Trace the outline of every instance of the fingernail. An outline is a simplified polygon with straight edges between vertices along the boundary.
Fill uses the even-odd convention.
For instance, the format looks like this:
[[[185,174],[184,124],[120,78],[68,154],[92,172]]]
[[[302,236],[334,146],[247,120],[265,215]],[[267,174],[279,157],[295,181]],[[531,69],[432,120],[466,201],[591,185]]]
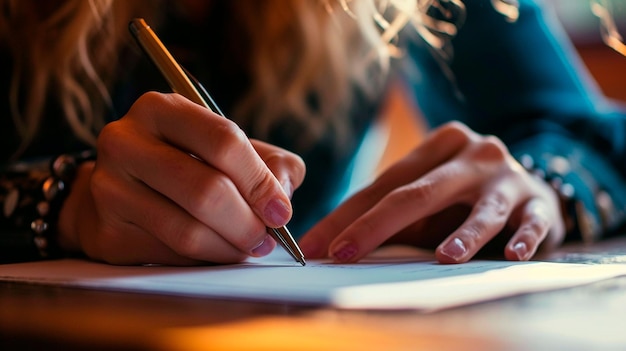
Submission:
[[[461,259],[467,252],[466,247],[462,240],[458,238],[454,238],[454,239],[450,241],[442,248],[441,253],[455,260]]]
[[[338,262],[347,262],[357,254],[358,250],[357,246],[351,242],[345,241],[336,246],[336,248],[329,254]]]
[[[283,201],[276,199],[272,199],[268,204],[265,209],[265,218],[270,220],[273,227],[277,227],[281,226],[285,224],[289,221],[290,216],[290,212],[289,208]]]
[[[525,242],[520,241],[513,246],[513,250],[516,254],[519,260],[523,260],[525,259],[528,252],[528,249],[526,244],[525,243]]]
[[[270,241],[272,240],[270,236],[266,236],[263,241],[252,250],[251,253],[253,256],[258,257],[266,256],[268,254],[273,250],[274,246],[272,242]]]

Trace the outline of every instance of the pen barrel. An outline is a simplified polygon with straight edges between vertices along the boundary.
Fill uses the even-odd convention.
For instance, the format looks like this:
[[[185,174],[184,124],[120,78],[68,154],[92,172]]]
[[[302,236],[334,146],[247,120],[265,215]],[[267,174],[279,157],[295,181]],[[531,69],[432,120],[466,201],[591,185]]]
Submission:
[[[305,265],[304,256],[301,250],[297,244],[295,240],[287,228],[284,226],[277,228],[270,228],[273,238],[297,261],[303,265]]]
[[[131,32],[142,48],[163,75],[171,89],[175,92],[200,105],[212,110],[181,67],[156,35],[143,19],[138,18],[131,21],[129,27]]]

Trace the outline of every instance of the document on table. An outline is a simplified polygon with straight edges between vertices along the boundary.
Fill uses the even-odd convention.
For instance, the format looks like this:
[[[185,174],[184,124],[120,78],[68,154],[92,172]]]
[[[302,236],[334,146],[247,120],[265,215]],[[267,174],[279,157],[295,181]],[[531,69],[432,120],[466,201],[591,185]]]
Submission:
[[[519,262],[478,260],[458,265],[442,265],[423,255],[378,255],[356,264],[338,265],[322,260],[310,260],[303,268],[280,249],[269,256],[234,265],[190,267],[138,266],[131,267],[115,266],[77,259],[66,259],[50,261],[0,265],[0,280],[6,281],[97,289],[212,298],[236,299],[329,306],[348,309],[413,309],[431,311],[521,294],[576,286],[626,274],[626,264],[590,264],[543,262]]]

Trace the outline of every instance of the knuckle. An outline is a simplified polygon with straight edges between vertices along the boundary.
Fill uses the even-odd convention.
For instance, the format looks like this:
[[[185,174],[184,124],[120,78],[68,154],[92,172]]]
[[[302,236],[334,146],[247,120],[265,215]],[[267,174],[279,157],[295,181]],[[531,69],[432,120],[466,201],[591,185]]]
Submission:
[[[238,231],[241,234],[229,240],[231,244],[239,249],[243,252],[249,252],[256,248],[256,246],[264,240],[268,234],[267,231],[268,230],[263,223],[259,220],[249,223],[239,226]]]
[[[144,93],[136,100],[134,105],[141,107],[144,106],[152,106],[159,101],[160,101],[164,98],[165,94],[159,93],[155,91],[148,91]]]
[[[290,169],[298,173],[303,173],[306,166],[303,159],[298,155],[294,153],[285,150],[280,152],[274,152],[266,156],[265,160],[266,164],[279,165],[284,165]]]
[[[549,227],[550,223],[549,219],[545,216],[538,214],[534,213],[527,216],[524,226],[526,232],[535,237],[542,237]]]
[[[241,155],[252,150],[249,140],[243,131],[233,122],[225,118],[215,119],[209,131],[210,135],[208,139],[212,141],[212,149],[217,157],[224,160],[235,160],[240,159]]]
[[[291,164],[291,161],[289,156],[285,153],[277,152],[276,151],[265,156],[265,160],[266,164],[281,165],[287,164]]]
[[[459,232],[459,236],[469,249],[477,247],[480,243],[480,239],[485,231],[486,226],[484,220],[480,219],[476,219],[470,224],[468,224],[461,227]]]
[[[396,189],[389,193],[389,198],[392,203],[396,203],[403,204],[417,202],[426,202],[430,200],[434,195],[434,186],[433,182],[425,179],[421,179],[411,184]]]
[[[149,122],[150,117],[153,115],[153,111],[157,105],[162,107],[164,103],[170,102],[173,94],[165,94],[153,91],[149,91],[144,93],[134,102],[126,116],[136,119],[143,123],[145,122]]]
[[[291,152],[289,152],[292,162],[295,164],[298,169],[302,169],[302,170],[306,169],[306,165],[302,157],[301,156]]]
[[[292,155],[290,158],[292,174],[292,181],[296,184],[301,184],[305,178],[306,172],[306,165],[303,159],[299,156],[295,154],[290,154]]]
[[[204,246],[202,244],[208,234],[206,230],[200,225],[188,225],[177,228],[179,230],[173,230],[170,238],[170,247],[180,256],[198,259],[202,259],[205,254]]]
[[[235,191],[233,183],[225,176],[221,175],[217,175],[209,178],[201,178],[197,179],[196,184],[192,187],[193,191],[188,192],[187,197],[187,201],[188,208],[197,209],[200,211],[214,207],[219,206]]]
[[[181,95],[168,93],[168,94],[158,92],[154,91],[147,91],[140,96],[135,102],[131,108],[147,109],[151,109],[164,103],[175,103],[176,99],[184,99]]]
[[[464,142],[469,142],[475,137],[475,133],[463,124],[457,121],[452,121],[443,125],[440,129],[440,136],[445,139],[449,139],[460,140]]]
[[[444,130],[448,132],[452,132],[459,133],[467,134],[469,130],[464,124],[458,121],[451,121],[446,123],[442,126],[442,130]]]
[[[252,204],[255,204],[268,196],[272,192],[274,191],[275,178],[271,174],[267,172],[262,173],[257,175],[252,175],[252,185],[249,190],[250,192],[247,196],[249,200]]]
[[[290,152],[288,152],[286,157],[287,161],[291,166],[291,169],[295,170],[298,179],[301,180],[303,179],[306,171],[306,165],[303,159],[298,155],[294,153]]]
[[[476,150],[478,154],[480,154],[481,158],[491,160],[502,161],[506,159],[508,154],[508,150],[504,143],[498,138],[494,136],[489,135],[482,138],[477,144]]]
[[[503,192],[499,191],[495,191],[487,197],[480,200],[476,205],[477,209],[484,211],[486,215],[493,219],[497,221],[501,221],[505,220],[509,213],[512,204],[507,196]]]
[[[116,159],[123,154],[119,150],[123,150],[127,142],[126,133],[121,121],[115,121],[104,126],[100,132],[97,141],[98,155],[100,159]]]

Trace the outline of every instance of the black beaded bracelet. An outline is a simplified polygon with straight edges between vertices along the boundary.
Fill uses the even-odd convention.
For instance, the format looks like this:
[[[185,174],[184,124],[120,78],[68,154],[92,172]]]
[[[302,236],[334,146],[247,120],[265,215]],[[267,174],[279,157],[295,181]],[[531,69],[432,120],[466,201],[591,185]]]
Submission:
[[[588,243],[594,242],[600,239],[603,233],[617,222],[615,209],[610,195],[601,189],[589,189],[593,194],[593,201],[599,213],[600,218],[596,218],[586,207],[584,202],[577,196],[575,187],[565,180],[573,171],[572,166],[566,158],[552,155],[548,158],[544,169],[538,166],[530,155],[524,154],[519,158],[519,162],[528,172],[542,179],[549,184],[559,197],[561,208],[569,238],[577,238]]]
[[[34,247],[39,259],[46,259],[60,256],[61,252],[58,246],[56,238],[56,230],[59,214],[64,202],[68,195],[78,167],[83,162],[95,159],[95,151],[91,150],[75,154],[63,154],[53,159],[46,168],[36,164],[21,163],[14,165],[3,174],[0,184],[5,190],[4,196],[0,196],[3,207],[3,225],[9,225],[12,235],[28,235],[32,238],[31,243]],[[13,238],[10,242],[29,242],[26,240]],[[24,248],[15,248],[20,252],[32,252]],[[33,257],[23,257],[24,261]]]

